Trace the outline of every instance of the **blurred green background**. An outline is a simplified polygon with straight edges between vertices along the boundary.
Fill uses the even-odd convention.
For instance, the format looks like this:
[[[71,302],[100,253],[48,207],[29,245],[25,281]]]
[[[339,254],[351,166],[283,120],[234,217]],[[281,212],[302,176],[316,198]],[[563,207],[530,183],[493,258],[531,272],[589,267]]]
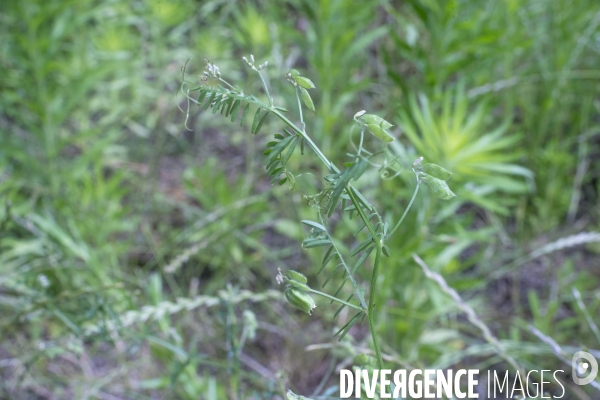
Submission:
[[[570,369],[549,344],[557,342],[568,359],[578,349],[588,349],[600,359],[600,233],[600,105],[600,3],[596,0],[453,0],[324,0],[246,1],[224,0],[2,0],[0,10],[0,399],[282,399],[287,388],[314,398],[336,397],[337,368],[350,368],[353,357],[371,346],[366,326],[355,326],[340,344],[331,336],[349,317],[324,301],[310,318],[286,304],[274,280],[278,268],[296,268],[313,280],[322,255],[299,248],[305,232],[298,222],[314,212],[286,187],[271,186],[262,167],[264,144],[283,128],[272,117],[256,137],[237,125],[193,107],[185,130],[180,69],[189,57],[189,80],[202,73],[204,57],[214,60],[227,80],[259,96],[260,84],[240,60],[243,55],[269,61],[268,80],[277,103],[293,110],[293,94],[283,76],[292,67],[314,81],[316,113],[306,112],[307,130],[329,158],[341,163],[350,149],[352,115],[364,108],[396,124],[391,150],[407,168],[419,155],[454,172],[450,184],[458,198],[444,203],[421,191],[405,223],[390,243],[393,256],[382,265],[377,322],[390,368],[452,368],[507,369],[507,354],[527,369]],[[385,216],[399,218],[412,194],[415,180],[409,168],[399,178],[384,181],[374,169],[361,189]],[[463,310],[411,259],[415,252],[454,287],[499,340],[503,355],[466,318]],[[335,234],[348,248],[353,245],[354,220],[336,223]],[[600,394],[594,387],[576,387],[568,379],[567,394],[573,399],[596,399]],[[309,156],[296,164],[296,171],[322,174],[317,158]]]

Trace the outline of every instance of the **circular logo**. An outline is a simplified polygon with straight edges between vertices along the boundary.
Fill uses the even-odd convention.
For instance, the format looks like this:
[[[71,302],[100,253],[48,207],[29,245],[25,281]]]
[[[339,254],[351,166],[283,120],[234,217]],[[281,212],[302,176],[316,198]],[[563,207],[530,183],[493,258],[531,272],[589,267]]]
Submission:
[[[573,355],[572,362],[572,377],[574,382],[578,385],[586,385],[590,383],[595,379],[598,374],[598,363],[596,359],[589,353],[583,351],[579,351]],[[589,374],[586,376],[584,375]]]

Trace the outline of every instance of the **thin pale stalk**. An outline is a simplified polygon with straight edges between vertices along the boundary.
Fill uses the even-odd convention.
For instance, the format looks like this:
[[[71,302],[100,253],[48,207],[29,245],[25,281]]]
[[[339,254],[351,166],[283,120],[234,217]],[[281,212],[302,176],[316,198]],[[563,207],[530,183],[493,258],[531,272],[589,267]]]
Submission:
[[[263,76],[258,69],[254,68],[255,71],[257,72],[261,79],[267,96],[269,103],[270,107],[273,107],[273,100],[268,89],[267,83],[266,82]]]
[[[305,132],[305,124],[303,118],[302,107],[300,98],[299,93],[299,89],[296,85],[295,90],[295,92],[297,100],[298,105],[299,115],[301,123],[302,128],[302,132]]]
[[[317,294],[339,303],[363,312],[365,311],[362,307],[355,305],[345,301],[333,296],[327,294],[323,292],[318,291],[311,288],[310,291],[312,293]]]
[[[401,218],[392,230],[389,235],[390,236],[396,231],[403,221],[412,205],[415,199],[419,189],[420,185],[420,181],[418,180],[416,185],[415,190],[411,199]]]

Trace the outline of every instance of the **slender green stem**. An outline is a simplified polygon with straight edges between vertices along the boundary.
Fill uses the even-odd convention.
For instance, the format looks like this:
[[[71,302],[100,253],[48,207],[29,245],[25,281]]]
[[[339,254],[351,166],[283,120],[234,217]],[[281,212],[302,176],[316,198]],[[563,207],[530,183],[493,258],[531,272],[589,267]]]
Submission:
[[[266,82],[263,76],[259,70],[255,68],[253,68],[258,74],[259,75],[261,79],[267,96],[269,103],[270,107],[273,107],[273,100],[268,89],[267,83]]]
[[[302,107],[300,98],[299,93],[299,89],[296,85],[295,90],[295,92],[297,100],[298,106],[299,114],[302,130],[304,133],[305,131],[305,124],[303,118]]]
[[[333,238],[327,233],[335,251],[338,255],[339,259],[343,266],[348,276],[359,299],[361,306],[365,309],[367,308],[367,304],[365,300],[363,295],[359,289],[358,284],[355,279],[350,268],[346,263],[336,244],[335,243]],[[325,226],[325,223],[319,211],[320,222]]]
[[[334,172],[339,172],[339,169],[330,161],[327,158],[316,145],[308,135],[304,131],[300,129],[284,115],[278,110],[271,106],[268,110],[277,116],[286,124],[291,128],[298,132],[303,137],[305,141],[308,145],[317,155],[326,166],[329,169]]]
[[[317,294],[339,303],[355,309],[359,311],[365,312],[365,310],[361,307],[350,303],[333,296],[327,294],[323,292],[318,291],[311,288],[310,291],[312,293]]]
[[[382,244],[377,235],[372,225],[363,210],[354,193],[355,189],[349,185],[347,188],[347,192],[359,215],[367,227],[376,243],[376,253],[373,270],[371,278],[370,290],[367,317],[369,321],[369,326],[374,348],[378,361],[379,369],[383,369],[383,361],[379,344],[378,339],[376,334],[374,317],[375,297],[377,281],[382,249]]]
[[[359,146],[357,152],[357,162],[363,150],[363,146],[364,134],[364,125],[360,124],[360,139]]]
[[[361,205],[356,197],[355,193],[356,189],[350,185],[345,188],[348,194],[360,217],[369,231],[375,241],[379,242],[378,236],[375,231],[372,225],[367,217],[364,212]]]
[[[368,318],[370,331],[372,338],[374,349],[377,357],[379,369],[383,369],[383,361],[380,347],[379,345],[375,327],[374,315],[375,299],[376,288],[379,268],[381,256],[382,248],[381,242],[377,242],[376,253],[371,281],[369,299],[368,311],[367,316]]]
[[[219,78],[219,81],[225,84],[231,88],[232,90],[236,90],[232,85],[223,79],[221,78]]]
[[[415,190],[411,199],[401,218],[389,234],[390,237],[395,231],[396,231],[403,221],[408,212],[412,205],[415,199],[420,186],[420,180],[417,180],[417,184],[416,185]]]

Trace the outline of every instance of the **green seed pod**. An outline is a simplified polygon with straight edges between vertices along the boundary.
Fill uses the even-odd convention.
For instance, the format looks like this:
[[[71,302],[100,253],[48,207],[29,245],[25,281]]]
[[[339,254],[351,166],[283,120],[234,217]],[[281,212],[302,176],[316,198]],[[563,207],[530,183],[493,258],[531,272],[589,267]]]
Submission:
[[[300,86],[298,88],[300,97],[306,106],[310,109],[314,111],[315,111],[315,107],[313,102],[308,92],[304,87]]]
[[[310,89],[315,88],[315,86],[313,82],[309,79],[305,77],[299,76],[297,76],[293,78],[297,84],[301,86],[306,89]]]
[[[384,130],[386,130],[394,126],[384,119],[376,115],[372,114],[365,114],[360,117],[360,118],[365,124],[370,125],[376,125],[380,127]]]
[[[452,173],[441,167],[435,164],[429,163],[425,163],[420,166],[420,169],[424,172],[438,179],[444,180],[444,181],[449,179],[452,175]]]
[[[286,283],[295,288],[304,291],[309,292],[311,289],[308,285],[294,280],[285,279]]]
[[[307,279],[303,274],[293,270],[287,270],[289,271],[285,271],[283,275],[289,280],[292,281],[296,281],[305,284],[307,283]]]
[[[434,196],[442,200],[447,200],[451,199],[456,196],[450,189],[445,181],[434,177],[425,173],[420,173],[420,178],[428,187]]]
[[[355,356],[354,360],[354,364],[357,365],[361,366],[366,365],[369,363],[369,357],[365,354],[364,353],[362,354]]]
[[[389,257],[390,257],[389,247],[388,249],[387,245],[384,245],[382,248],[382,252],[384,256]]]
[[[305,312],[310,315],[312,310],[316,307],[314,300],[308,293],[304,291],[292,286],[288,286],[285,291],[285,295],[288,301],[295,307]]]
[[[367,126],[370,132],[375,136],[381,140],[385,142],[390,142],[394,140],[393,136],[390,135],[386,130],[382,129],[379,125],[373,124],[367,124]]]

